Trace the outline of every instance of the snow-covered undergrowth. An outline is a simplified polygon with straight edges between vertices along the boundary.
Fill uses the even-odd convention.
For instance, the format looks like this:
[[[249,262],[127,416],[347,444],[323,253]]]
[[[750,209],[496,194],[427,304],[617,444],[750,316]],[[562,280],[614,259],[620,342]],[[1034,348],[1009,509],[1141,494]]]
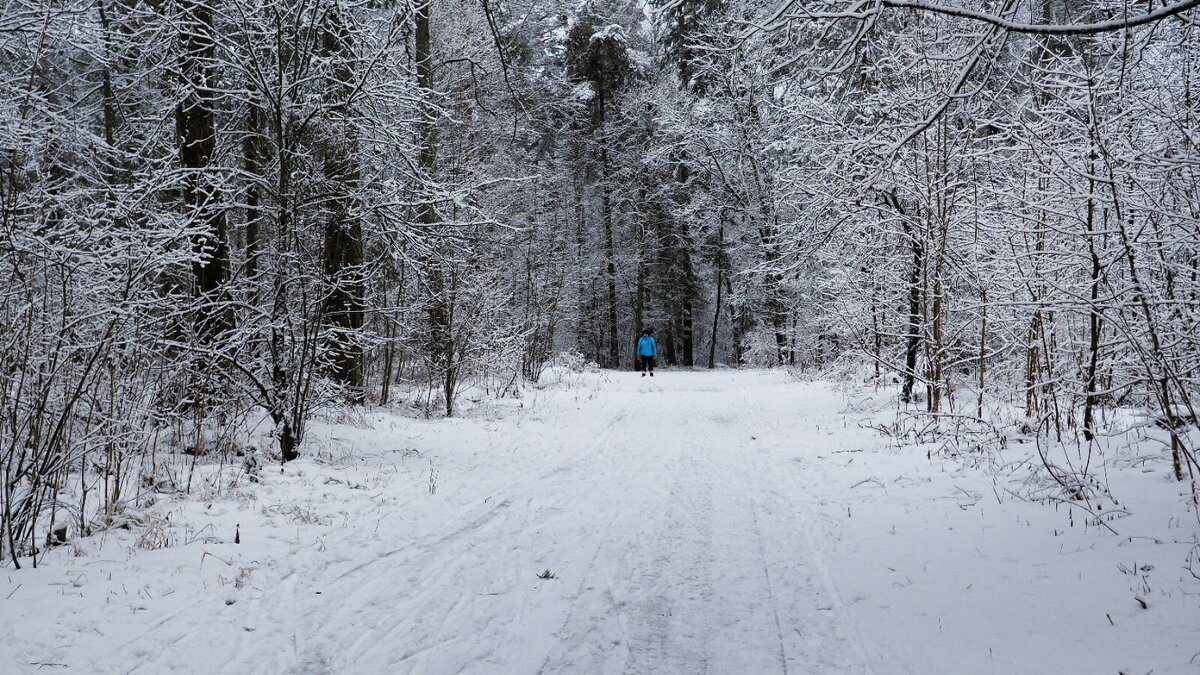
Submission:
[[[935,420],[921,413],[895,415],[895,391],[859,394],[847,409],[868,420],[892,446],[890,450],[863,449],[843,458],[842,474],[853,489],[825,503],[844,511],[826,522],[848,576],[863,580],[860,598],[881,611],[862,613],[878,622],[873,629],[889,636],[895,659],[905,663],[927,663],[930,646],[939,646],[938,661],[929,672],[999,672],[1129,673],[1200,672],[1200,533],[1191,492],[1193,484],[1174,480],[1163,429],[1132,414],[1120,414],[1106,426],[1110,433],[1089,444],[1072,431],[1060,440],[1030,434],[1014,406],[991,402],[982,424],[968,416]],[[882,529],[893,537],[882,574],[879,568],[881,545],[868,535]],[[920,618],[900,618],[915,610]]]
[[[1025,442],[1017,435],[972,446],[894,426],[894,394],[791,380],[780,372],[662,371],[653,380],[626,373],[561,373],[519,399],[469,401],[462,418],[432,419],[377,410],[329,415],[311,426],[300,461],[260,466],[253,482],[240,464],[197,464],[191,496],[164,489],[131,511],[126,525],[44,552],[37,569],[4,569],[0,584],[0,668],[3,672],[524,673],[1147,673],[1192,673],[1200,669],[1199,527],[1184,483],[1175,482],[1152,429],[1103,439],[1090,461],[1087,500],[1069,500],[1042,464],[1039,448],[1058,466],[1078,466],[1078,447]]]

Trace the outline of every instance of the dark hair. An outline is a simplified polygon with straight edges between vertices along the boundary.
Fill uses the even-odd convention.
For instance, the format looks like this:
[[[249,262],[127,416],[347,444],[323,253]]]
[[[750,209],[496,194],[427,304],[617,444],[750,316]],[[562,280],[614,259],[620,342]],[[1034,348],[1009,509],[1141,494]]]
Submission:
[[[643,337],[644,336],[648,336],[652,334],[652,328],[645,328],[642,332]]]

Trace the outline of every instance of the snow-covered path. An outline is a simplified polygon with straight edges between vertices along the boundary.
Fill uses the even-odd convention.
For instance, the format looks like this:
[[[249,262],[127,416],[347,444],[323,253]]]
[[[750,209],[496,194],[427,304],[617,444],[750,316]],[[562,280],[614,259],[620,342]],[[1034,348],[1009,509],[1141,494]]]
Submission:
[[[238,652],[238,664],[259,658],[253,669],[272,670],[276,654],[302,644],[296,658],[317,670],[356,667],[364,672],[669,673],[865,672],[860,652],[852,642],[809,549],[798,490],[786,486],[795,470],[768,455],[755,438],[773,414],[758,397],[731,396],[715,378],[668,374],[652,379],[615,378],[574,410],[526,426],[525,434],[539,449],[517,480],[476,492],[475,504],[448,518],[430,540],[408,542],[380,556],[303,571],[285,583],[288,592],[266,596],[258,609],[272,615],[300,617],[301,635],[276,634],[277,646],[263,650],[261,633],[243,638],[254,645]],[[540,580],[534,574],[550,568],[556,579]]]
[[[38,570],[9,571],[0,598],[0,671],[40,671],[45,664],[64,664],[74,672],[185,673],[945,673],[1118,672],[1127,664],[1161,673],[1184,672],[1200,614],[1182,576],[1154,577],[1150,592],[1112,567],[1117,558],[1176,565],[1186,554],[1186,542],[1138,548],[1081,528],[1062,534],[1069,513],[993,497],[989,477],[919,451],[891,449],[845,412],[846,398],[827,384],[793,382],[781,373],[665,371],[652,380],[625,373],[586,375],[503,409],[481,404],[466,419],[416,420],[378,413],[314,427],[305,460],[265,470],[262,484],[222,488],[206,500],[161,501],[155,508],[173,517],[171,546],[137,550],[129,532],[49,554]],[[1133,594],[1151,597],[1157,613],[1135,608]]]

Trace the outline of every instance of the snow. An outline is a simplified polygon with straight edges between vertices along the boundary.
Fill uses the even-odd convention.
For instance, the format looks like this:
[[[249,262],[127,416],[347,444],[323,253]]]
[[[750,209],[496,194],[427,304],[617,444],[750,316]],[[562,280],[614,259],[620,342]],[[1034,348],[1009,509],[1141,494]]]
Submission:
[[[596,91],[594,85],[589,81],[584,81],[573,86],[571,90],[571,96],[576,99],[582,101],[590,101],[596,97]]]
[[[651,380],[632,373],[577,373],[513,401],[481,402],[463,418],[427,420],[376,410],[316,424],[297,463],[264,467],[259,484],[230,469],[207,468],[197,496],[163,496],[144,514],[151,526],[113,531],[49,551],[37,569],[5,570],[0,587],[0,671],[12,672],[165,673],[947,673],[1196,673],[1200,663],[1200,585],[1183,566],[1200,530],[1165,462],[1113,464],[1107,478],[1129,516],[1084,528],[1088,515],[1068,506],[1022,500],[1020,472],[1021,446],[1009,447],[1004,463],[975,461],[923,446],[897,447],[861,422],[887,408],[887,394],[793,380],[780,371],[662,371]]]
[[[619,24],[607,24],[593,33],[590,37],[590,42],[597,42],[610,41],[618,43],[624,43],[629,41],[624,27]]]

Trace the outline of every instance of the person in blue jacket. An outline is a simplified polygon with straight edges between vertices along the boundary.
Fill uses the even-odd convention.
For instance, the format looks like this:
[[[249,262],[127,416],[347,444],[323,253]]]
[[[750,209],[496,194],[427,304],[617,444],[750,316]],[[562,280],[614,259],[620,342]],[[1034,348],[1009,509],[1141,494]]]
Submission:
[[[652,378],[654,374],[654,363],[656,359],[657,351],[657,345],[654,337],[652,328],[646,328],[637,342],[636,355],[642,372],[642,376],[645,377],[648,371]]]

